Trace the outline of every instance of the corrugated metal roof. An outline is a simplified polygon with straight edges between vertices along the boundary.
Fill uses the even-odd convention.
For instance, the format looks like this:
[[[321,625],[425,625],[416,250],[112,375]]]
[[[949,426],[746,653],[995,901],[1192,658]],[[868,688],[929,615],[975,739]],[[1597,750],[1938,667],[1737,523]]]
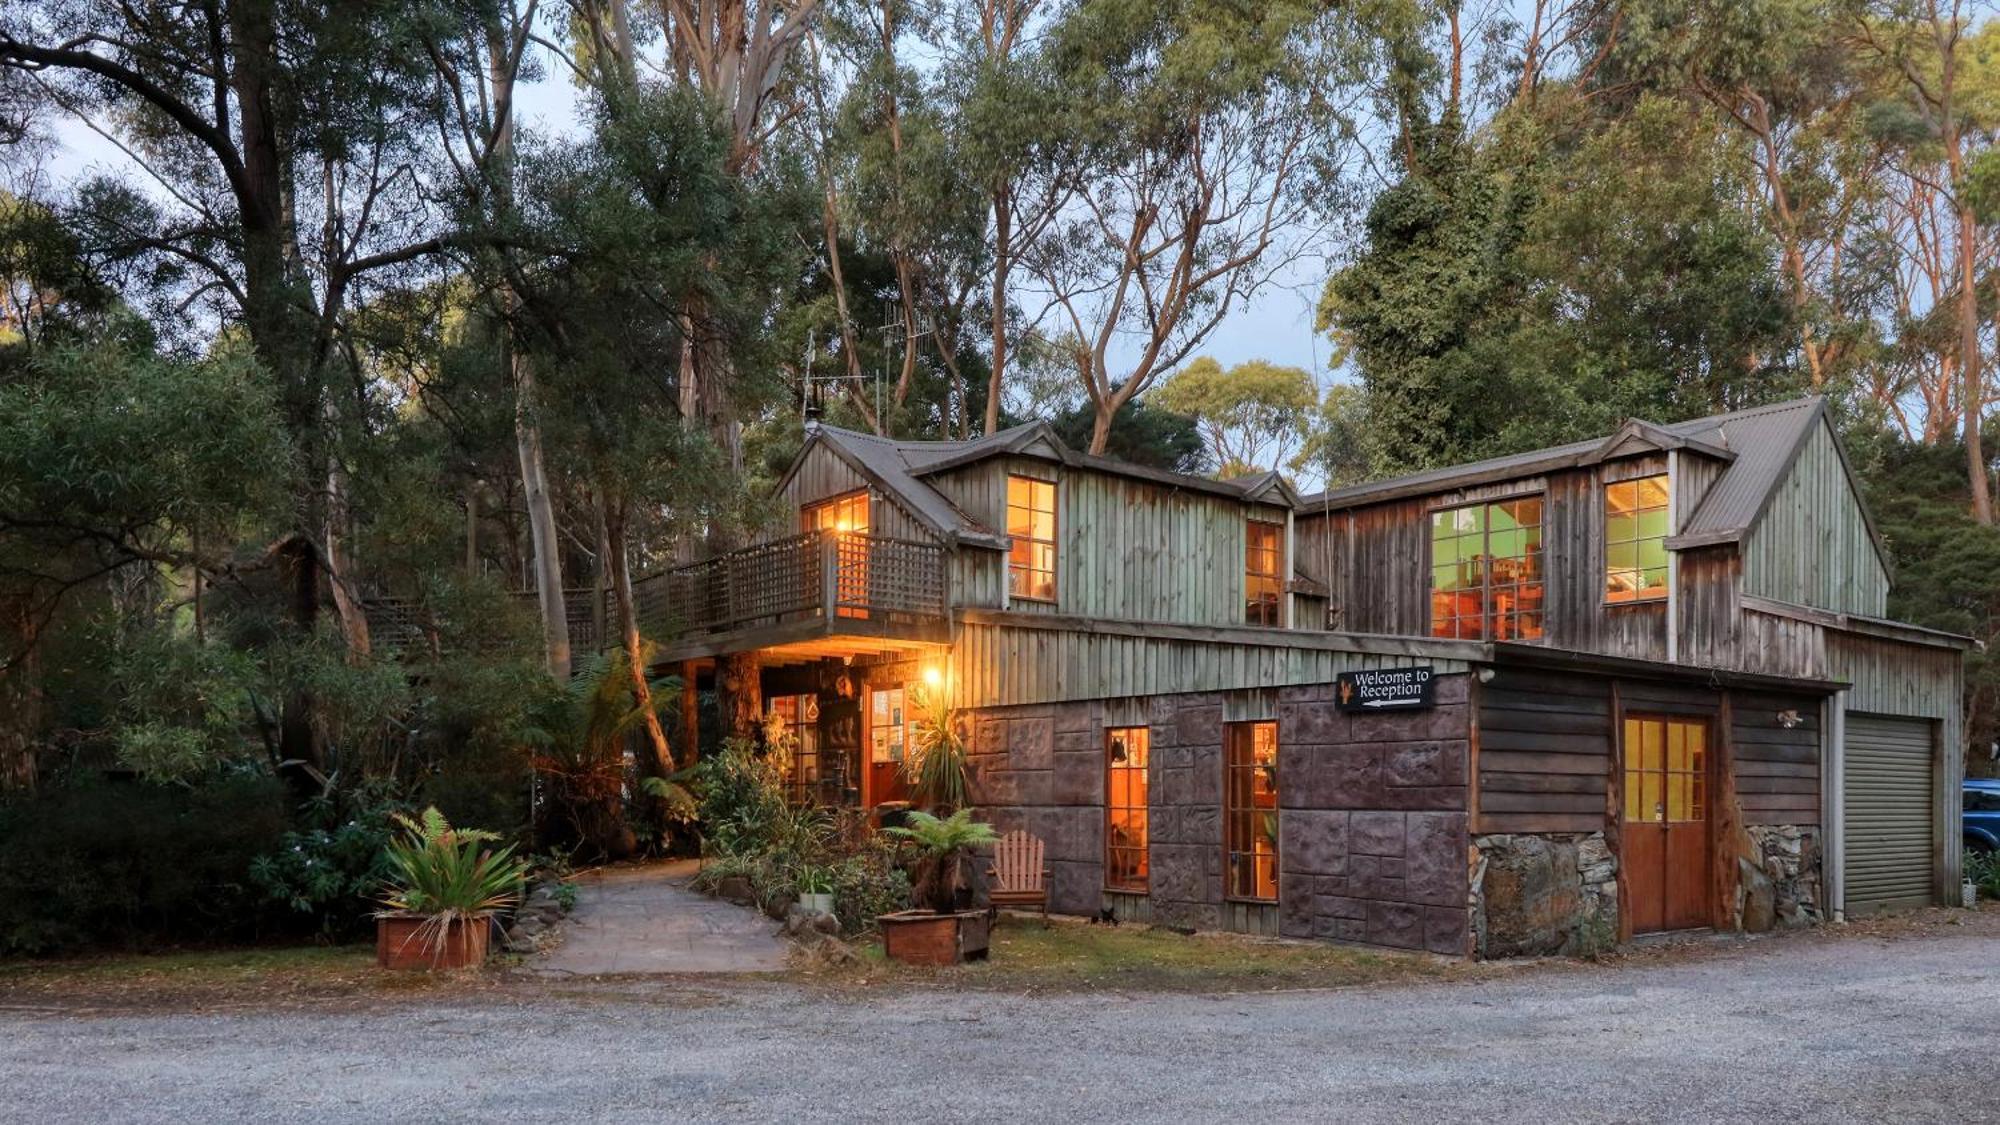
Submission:
[[[1680,535],[1720,540],[1742,535],[1762,511],[1765,502],[1789,468],[1801,444],[1825,411],[1824,399],[1814,397],[1653,427],[1679,437],[1730,451],[1734,456]],[[1341,488],[1301,499],[1301,509],[1342,508],[1562,469],[1576,465],[1605,445],[1604,437]]]
[[[1695,438],[1732,450],[1737,456],[1709,490],[1679,536],[1691,538],[1731,539],[1744,534],[1762,513],[1766,503],[1792,465],[1802,445],[1824,414],[1825,399],[1815,397],[1681,423],[1667,428],[1683,436]]]

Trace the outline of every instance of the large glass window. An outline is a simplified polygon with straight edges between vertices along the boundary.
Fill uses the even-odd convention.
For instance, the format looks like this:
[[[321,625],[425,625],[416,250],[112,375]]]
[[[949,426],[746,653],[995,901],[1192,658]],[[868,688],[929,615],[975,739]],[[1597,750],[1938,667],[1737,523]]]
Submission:
[[[1106,884],[1107,889],[1145,893],[1148,888],[1148,789],[1149,729],[1144,727],[1129,727],[1106,730],[1107,777],[1105,813],[1106,819]]]
[[[788,796],[795,803],[805,803],[816,795],[820,777],[818,711],[818,696],[810,694],[771,697],[767,703],[770,722],[767,740],[773,749]]]
[[[1532,639],[1543,636],[1542,499],[1539,495],[1433,512],[1431,519],[1431,635],[1442,638],[1509,640]]]
[[[1665,542],[1671,530],[1668,476],[1660,475],[1606,484],[1605,491],[1606,601],[1625,602],[1666,597],[1669,559]]]
[[[1056,600],[1056,512],[1054,483],[1028,477],[1010,475],[1008,479],[1008,533],[1011,539],[1009,566],[1010,595],[1014,598],[1047,601]]]
[[[861,490],[807,506],[802,511],[803,531],[827,531],[840,533],[836,556],[838,569],[836,594],[839,604],[833,609],[836,616],[848,618],[867,618],[869,596],[869,540],[848,536],[867,536],[871,531],[869,493]]]
[[[1642,717],[1627,717],[1624,722],[1624,759],[1623,776],[1626,823],[1697,822],[1705,819],[1705,786],[1707,723],[1702,720]]]
[[[1226,894],[1234,898],[1273,900],[1277,899],[1279,824],[1277,763],[1278,729],[1274,721],[1231,723],[1226,729],[1224,833]]]
[[[1246,526],[1245,586],[1246,590],[1246,622],[1251,625],[1274,626],[1281,624],[1282,568],[1284,526],[1279,524],[1252,520]]]

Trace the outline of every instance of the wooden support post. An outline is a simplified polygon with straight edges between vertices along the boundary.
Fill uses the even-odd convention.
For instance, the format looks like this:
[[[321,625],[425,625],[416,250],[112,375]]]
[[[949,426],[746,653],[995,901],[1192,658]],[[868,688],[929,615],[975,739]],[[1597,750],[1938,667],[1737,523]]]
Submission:
[[[1712,906],[1712,923],[1718,930],[1738,924],[1735,907],[1740,878],[1737,859],[1750,843],[1736,791],[1734,771],[1733,694],[1725,690],[1721,695],[1717,725],[1708,767]]]

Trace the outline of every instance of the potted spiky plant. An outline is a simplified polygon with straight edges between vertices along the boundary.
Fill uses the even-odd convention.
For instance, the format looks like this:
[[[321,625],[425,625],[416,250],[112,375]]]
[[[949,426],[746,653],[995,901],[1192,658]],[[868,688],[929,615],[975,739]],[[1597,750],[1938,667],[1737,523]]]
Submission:
[[[499,838],[491,832],[453,828],[434,806],[415,819],[397,814],[404,833],[386,845],[390,872],[381,901],[385,909],[378,913],[378,964],[390,969],[455,969],[480,964],[487,953],[492,915],[518,902],[527,864],[515,856],[513,846],[491,847]]]
[[[971,819],[973,810],[965,808],[943,818],[920,811],[911,811],[909,826],[883,830],[915,845],[919,854],[915,895],[922,908],[879,916],[887,955],[905,963],[943,965],[987,956],[989,941],[989,921],[986,912],[959,909],[958,899],[963,865],[976,849],[998,839],[991,825]]]

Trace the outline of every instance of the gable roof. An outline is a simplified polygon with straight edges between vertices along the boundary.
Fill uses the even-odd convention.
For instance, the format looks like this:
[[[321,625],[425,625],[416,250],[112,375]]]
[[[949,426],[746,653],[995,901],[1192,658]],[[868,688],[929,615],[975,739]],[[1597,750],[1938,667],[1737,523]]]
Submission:
[[[1631,419],[1610,436],[1331,490],[1302,498],[1301,510],[1336,510],[1403,499],[1596,464],[1609,459],[1660,450],[1681,450],[1727,463],[1670,547],[1684,548],[1738,541],[1756,524],[1818,427],[1827,423],[1827,403],[1823,397],[1810,397],[1665,425]],[[1877,550],[1886,568],[1887,555],[1836,434],[1833,438]]]
[[[1184,489],[1288,508],[1297,506],[1299,496],[1277,472],[1270,472],[1224,481],[1152,468],[1070,449],[1047,422],[1034,422],[973,439],[950,441],[902,441],[821,424],[811,426],[805,443],[777,487],[782,491],[815,446],[821,444],[944,541],[1000,549],[1008,547],[1009,537],[972,518],[923,478],[997,456],[1029,457]]]

